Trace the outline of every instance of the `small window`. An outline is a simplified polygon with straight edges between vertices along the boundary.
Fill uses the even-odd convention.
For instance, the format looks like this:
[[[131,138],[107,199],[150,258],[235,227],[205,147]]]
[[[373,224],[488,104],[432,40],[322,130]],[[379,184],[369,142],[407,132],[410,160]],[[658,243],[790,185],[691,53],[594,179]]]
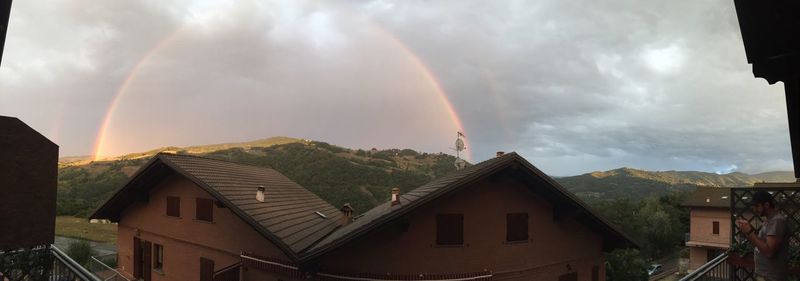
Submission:
[[[592,269],[592,281],[599,281],[599,266],[593,266]]]
[[[153,268],[155,270],[162,271],[163,269],[163,246],[158,244],[154,244],[153,249],[154,247],[153,253],[154,251]]]
[[[718,235],[719,233],[719,222],[717,221],[713,221],[712,233]]]
[[[167,203],[166,212],[167,216],[176,217],[180,217],[180,197],[168,196],[167,199]]]
[[[436,243],[439,245],[463,245],[463,214],[437,214],[437,226]]]
[[[196,219],[202,221],[213,222],[213,212],[214,200],[210,199],[202,198],[196,198]]]
[[[507,215],[507,235],[506,240],[510,242],[517,241],[527,241],[529,237],[528,236],[528,213],[511,213]]]

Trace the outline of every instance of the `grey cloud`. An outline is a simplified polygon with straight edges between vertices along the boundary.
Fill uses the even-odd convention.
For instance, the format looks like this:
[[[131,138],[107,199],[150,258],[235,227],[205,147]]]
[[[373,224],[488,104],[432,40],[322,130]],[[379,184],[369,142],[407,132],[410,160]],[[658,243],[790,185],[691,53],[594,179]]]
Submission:
[[[280,134],[318,139],[353,147],[409,147],[431,151],[447,151],[455,130],[441,104],[402,49],[386,36],[393,36],[417,55],[439,80],[462,118],[476,161],[493,156],[495,150],[517,150],[550,174],[566,175],[625,166],[664,170],[674,169],[714,171],[733,166],[746,173],[791,168],[782,89],[753,78],[746,63],[732,3],[707,1],[647,2],[631,0],[609,1],[353,1],[349,2],[281,1],[222,2],[206,1],[104,1],[100,3],[71,4],[30,1],[15,3],[3,67],[0,71],[0,114],[18,115],[59,140],[64,154],[88,154],[108,103],[134,65],[166,37],[176,34],[170,43],[145,62],[112,122],[116,145],[130,149],[252,139]]]

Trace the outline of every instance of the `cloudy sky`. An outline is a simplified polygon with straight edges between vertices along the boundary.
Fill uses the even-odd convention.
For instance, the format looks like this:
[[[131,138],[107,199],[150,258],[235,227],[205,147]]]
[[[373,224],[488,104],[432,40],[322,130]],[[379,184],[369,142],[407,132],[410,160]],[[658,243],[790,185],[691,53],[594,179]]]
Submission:
[[[476,162],[492,157],[497,150],[518,152],[549,174],[562,176],[626,166],[654,170],[701,170],[710,172],[792,170],[783,87],[753,77],[745,58],[732,1],[698,0],[654,1],[625,0],[449,1],[134,1],[27,0],[14,2],[0,77],[0,115],[17,116],[59,144],[62,156],[99,154],[109,156],[171,145],[181,146],[252,140],[276,135],[314,139],[352,148],[410,148],[431,152],[449,152],[458,129],[468,136],[469,158]]]

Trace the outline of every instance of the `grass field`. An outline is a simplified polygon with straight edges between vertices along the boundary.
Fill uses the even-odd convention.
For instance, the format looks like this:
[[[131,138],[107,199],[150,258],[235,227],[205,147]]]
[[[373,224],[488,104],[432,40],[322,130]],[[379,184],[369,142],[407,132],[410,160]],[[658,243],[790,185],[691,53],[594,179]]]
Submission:
[[[57,236],[61,236],[88,240],[100,242],[112,242],[116,241],[117,233],[117,224],[90,224],[87,219],[68,216],[58,216],[56,219],[56,227],[55,231]]]

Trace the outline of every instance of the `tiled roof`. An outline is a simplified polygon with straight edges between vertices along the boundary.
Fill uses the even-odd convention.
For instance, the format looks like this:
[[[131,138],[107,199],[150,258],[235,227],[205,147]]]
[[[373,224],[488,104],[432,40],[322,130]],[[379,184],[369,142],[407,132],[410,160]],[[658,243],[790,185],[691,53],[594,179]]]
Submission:
[[[724,187],[708,187],[700,186],[693,192],[687,196],[682,205],[689,207],[715,207],[726,208],[730,207],[730,188]]]
[[[309,259],[322,254],[343,245],[380,226],[411,211],[427,202],[437,199],[441,195],[453,192],[464,186],[516,164],[519,164],[548,184],[561,200],[570,202],[583,211],[593,223],[591,225],[605,236],[611,236],[617,243],[636,247],[636,243],[608,222],[595,214],[577,198],[539,170],[533,166],[517,154],[512,152],[477,164],[455,172],[433,181],[400,196],[400,204],[393,206],[388,202],[380,205],[366,212],[356,220],[345,226],[338,229],[310,248],[303,253],[303,259]],[[602,229],[597,229],[598,225]]]
[[[203,188],[232,210],[238,216],[280,247],[293,259],[301,262],[310,260],[339,247],[431,201],[498,172],[510,169],[529,178],[534,178],[547,188],[534,188],[535,192],[559,203],[564,212],[572,212],[591,228],[605,237],[604,246],[619,247],[636,247],[636,243],[611,224],[595,214],[576,197],[516,153],[509,153],[452,173],[421,186],[399,197],[401,204],[393,206],[388,202],[371,209],[349,224],[339,228],[342,214],[339,210],[276,171],[265,168],[194,156],[167,154],[159,154],[135,174],[130,181],[89,218],[118,220],[123,208],[137,199],[143,192],[174,171],[185,176]],[[258,202],[254,197],[259,184],[266,187],[265,202]],[[317,211],[323,214],[328,218],[318,216]]]
[[[139,176],[149,169],[157,169],[158,164],[163,164],[193,181],[215,197],[257,230],[272,239],[279,247],[290,250],[290,255],[295,255],[318,240],[338,226],[342,215],[339,210],[309,191],[272,169],[195,156],[167,154],[157,154],[129,183],[117,193],[121,194],[126,188],[136,188]],[[106,207],[121,211],[120,205],[124,204],[124,196],[115,196],[96,211],[92,218],[102,218],[109,217]],[[259,185],[265,186],[265,202],[256,201],[256,192]],[[327,218],[322,217],[315,212],[323,213]]]

